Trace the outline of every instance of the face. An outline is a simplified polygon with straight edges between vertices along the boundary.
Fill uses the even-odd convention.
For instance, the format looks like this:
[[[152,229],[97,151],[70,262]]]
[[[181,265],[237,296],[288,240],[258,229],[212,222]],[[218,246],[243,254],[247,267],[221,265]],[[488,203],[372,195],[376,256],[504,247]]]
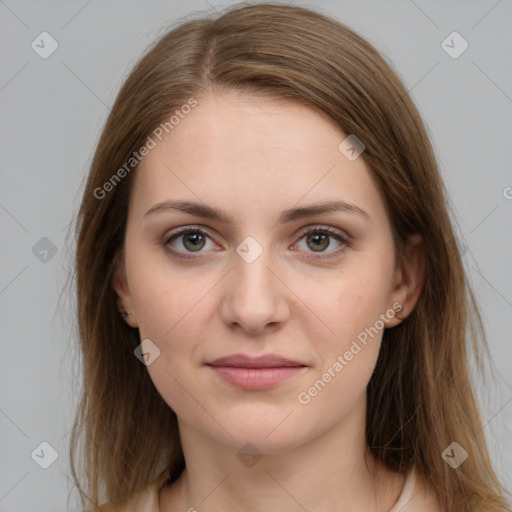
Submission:
[[[251,442],[265,453],[278,453],[314,439],[346,420],[364,399],[366,387],[375,366],[384,327],[391,328],[399,322],[395,313],[412,302],[403,269],[395,268],[392,232],[381,196],[362,157],[350,161],[337,147],[347,137],[325,118],[306,106],[234,94],[214,95],[210,93],[151,150],[139,167],[131,196],[125,242],[125,266],[114,281],[121,307],[131,312],[127,323],[139,328],[141,340],[149,340],[161,353],[146,367],[157,389],[179,418],[180,428],[185,426],[233,450]],[[214,363],[221,357],[245,355],[251,362],[239,360]],[[331,211],[312,207],[336,202],[346,205]],[[253,359],[269,355],[275,359],[257,362]]]

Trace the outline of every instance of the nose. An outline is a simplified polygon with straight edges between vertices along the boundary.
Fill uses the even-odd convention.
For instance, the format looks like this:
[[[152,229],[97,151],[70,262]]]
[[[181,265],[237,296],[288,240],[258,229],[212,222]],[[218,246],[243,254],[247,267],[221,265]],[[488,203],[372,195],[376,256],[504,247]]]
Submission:
[[[287,294],[291,293],[274,268],[271,256],[268,251],[264,251],[256,260],[249,263],[236,254],[234,258],[234,267],[224,281],[223,298],[221,304],[221,317],[223,322],[232,329],[240,329],[249,334],[258,334],[275,330],[281,327],[289,317],[290,312]]]

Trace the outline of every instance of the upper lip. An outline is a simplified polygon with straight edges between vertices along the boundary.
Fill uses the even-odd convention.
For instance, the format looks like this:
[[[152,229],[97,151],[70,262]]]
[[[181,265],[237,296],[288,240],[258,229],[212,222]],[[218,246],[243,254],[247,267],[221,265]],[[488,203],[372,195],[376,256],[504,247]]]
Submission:
[[[306,365],[296,361],[290,360],[274,354],[270,354],[257,357],[253,357],[243,354],[236,354],[219,358],[205,364],[210,366],[221,367],[259,368],[284,367],[302,367]]]

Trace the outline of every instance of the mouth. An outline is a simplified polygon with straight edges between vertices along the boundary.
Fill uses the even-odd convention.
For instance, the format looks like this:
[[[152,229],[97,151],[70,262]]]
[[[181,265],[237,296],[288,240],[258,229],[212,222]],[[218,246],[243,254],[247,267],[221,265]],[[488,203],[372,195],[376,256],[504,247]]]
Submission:
[[[226,382],[238,388],[246,390],[260,390],[273,388],[280,383],[306,371],[308,366],[300,362],[288,359],[275,355],[267,355],[254,358],[243,354],[237,354],[220,358],[205,364],[213,370],[216,375]]]

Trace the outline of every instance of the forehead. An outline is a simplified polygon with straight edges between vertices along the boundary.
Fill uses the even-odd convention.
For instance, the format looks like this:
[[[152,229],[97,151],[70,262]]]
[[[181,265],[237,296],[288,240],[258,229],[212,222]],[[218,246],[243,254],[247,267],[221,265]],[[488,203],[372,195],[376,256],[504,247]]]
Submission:
[[[155,203],[167,200],[175,196],[193,198],[227,208],[228,204],[235,208],[251,204],[254,211],[284,203],[289,207],[302,199],[345,200],[370,206],[381,200],[363,158],[349,161],[337,147],[347,137],[332,121],[312,108],[301,104],[234,93],[220,94],[211,93],[198,99],[198,104],[167,133],[162,138],[143,160],[137,170],[132,198],[141,215]]]

